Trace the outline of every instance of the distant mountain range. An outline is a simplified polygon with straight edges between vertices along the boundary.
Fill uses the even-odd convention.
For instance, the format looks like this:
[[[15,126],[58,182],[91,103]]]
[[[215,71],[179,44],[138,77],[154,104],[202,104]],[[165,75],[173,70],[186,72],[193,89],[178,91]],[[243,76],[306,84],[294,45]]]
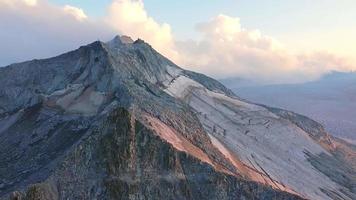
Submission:
[[[108,42],[97,41],[73,51],[48,59],[27,61],[0,68],[0,199],[50,200],[103,199],[128,199],[132,200],[151,199],[215,199],[219,200],[246,199],[282,199],[349,200],[356,199],[356,146],[330,135],[319,123],[296,113],[244,101],[219,82],[202,74],[182,69],[158,53],[148,44],[141,40],[134,41],[130,38],[118,36]]]
[[[335,135],[346,139],[352,142],[356,143],[356,72],[342,73],[344,72],[331,72],[320,79],[316,81],[299,84],[263,85],[252,84],[246,85],[249,81],[241,79],[233,79],[221,80],[224,84],[233,89],[233,91],[243,98],[253,102],[264,104],[289,110],[308,116],[323,124],[328,131]]]

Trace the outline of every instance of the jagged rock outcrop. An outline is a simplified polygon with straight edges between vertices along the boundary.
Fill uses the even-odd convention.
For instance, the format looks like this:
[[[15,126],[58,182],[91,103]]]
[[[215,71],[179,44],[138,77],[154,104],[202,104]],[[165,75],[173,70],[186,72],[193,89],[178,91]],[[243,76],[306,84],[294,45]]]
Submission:
[[[304,199],[353,199],[355,195],[355,147],[335,138],[330,138],[318,124],[300,116],[243,101],[218,82],[201,74],[184,70],[162,56],[142,40],[133,41],[127,37],[116,37],[106,44],[98,41],[57,57],[14,64],[0,69],[0,198],[25,199]]]

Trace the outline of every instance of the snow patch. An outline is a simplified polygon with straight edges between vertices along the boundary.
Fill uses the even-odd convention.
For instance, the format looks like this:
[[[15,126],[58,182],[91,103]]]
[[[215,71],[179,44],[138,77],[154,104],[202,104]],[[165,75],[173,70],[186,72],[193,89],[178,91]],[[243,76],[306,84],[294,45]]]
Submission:
[[[65,94],[69,92],[79,90],[79,89],[84,87],[83,86],[82,84],[69,84],[66,88],[59,90],[55,91],[51,94],[49,95],[45,95],[46,97],[55,96],[60,96]]]
[[[204,128],[210,135],[213,145],[219,149],[241,172],[246,174],[253,180],[257,180],[268,184],[279,189],[299,194],[305,197],[313,199],[331,199],[320,191],[320,187],[334,191],[338,191],[341,187],[335,183],[328,177],[315,169],[306,158],[305,151],[315,155],[323,153],[330,154],[323,147],[312,139],[307,133],[291,122],[277,116],[263,107],[236,99],[223,94],[211,91],[195,81],[185,76],[178,76],[165,90],[165,92],[188,103],[196,112],[198,117]],[[238,155],[239,159],[235,159],[233,155]]]
[[[60,106],[60,107],[68,112],[81,114],[86,115],[95,115],[98,111],[99,107],[105,102],[106,98],[105,94],[100,92],[95,91],[91,88],[84,89],[84,87],[76,87],[75,90],[72,90],[68,93],[63,93],[66,94],[60,97],[56,100],[56,105]]]
[[[182,76],[178,76],[172,83],[170,83],[164,91],[170,95],[177,98],[182,99],[187,95],[190,93],[189,90],[189,88],[194,87],[201,88],[205,88],[201,84],[185,76],[181,75]]]
[[[174,66],[167,65],[166,67],[166,71],[165,75],[166,77],[164,81],[161,83],[166,87],[167,87],[174,82],[174,80],[180,76],[183,70]]]
[[[206,89],[196,88],[190,91],[190,97],[186,102],[197,111],[198,116],[206,131],[218,139],[222,143],[218,146],[223,153],[222,146],[239,156],[240,160],[250,168],[260,172],[263,176],[266,183],[281,190],[292,191],[312,199],[329,199],[326,195],[320,192],[319,187],[327,188],[337,192],[339,187],[327,177],[315,169],[307,160],[304,153],[307,151],[315,155],[328,152],[317,143],[305,132],[294,124],[287,120],[282,119],[260,106],[247,103],[227,96],[222,94],[209,91]]]

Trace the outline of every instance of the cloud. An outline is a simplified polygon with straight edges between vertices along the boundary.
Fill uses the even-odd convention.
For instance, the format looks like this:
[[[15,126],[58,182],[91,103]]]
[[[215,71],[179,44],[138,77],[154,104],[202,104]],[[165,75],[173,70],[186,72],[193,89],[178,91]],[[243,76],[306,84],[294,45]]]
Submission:
[[[177,42],[177,50],[180,55],[180,62],[186,66],[190,66],[195,70],[201,71],[218,78],[229,77],[239,77],[267,83],[296,82],[302,82],[312,80],[318,78],[323,74],[332,70],[349,70],[354,68],[347,59],[323,52],[319,52],[308,54],[295,55],[290,52],[279,42],[271,37],[264,35],[258,30],[248,30],[243,28],[240,23],[240,19],[231,17],[224,15],[219,15],[208,22],[202,23],[197,25],[197,29],[203,36],[202,40],[195,41],[193,40],[189,41]]]
[[[64,9],[64,11],[74,16],[78,21],[82,21],[88,18],[87,16],[82,9],[72,6],[68,5],[65,5],[63,9]]]
[[[16,62],[37,58],[43,58],[53,56],[76,48],[79,46],[98,40],[106,41],[112,38],[117,34],[125,34],[129,35],[135,39],[140,38],[151,44],[153,47],[166,56],[173,59],[178,56],[176,51],[175,53],[174,41],[170,26],[165,23],[160,24],[148,15],[144,8],[143,2],[139,0],[114,0],[109,6],[107,15],[99,19],[95,19],[88,17],[82,9],[70,5],[60,6],[56,6],[45,0],[0,0],[0,40],[3,44],[0,48],[0,66]]]
[[[201,23],[196,26],[196,30],[201,34],[201,39],[195,40],[181,41],[174,37],[170,25],[166,23],[161,23],[150,17],[146,11],[142,0],[113,0],[109,7],[105,16],[98,19],[90,18],[82,9],[69,5],[63,6],[56,6],[45,0],[0,0],[0,66],[3,65],[35,58],[43,58],[57,55],[76,48],[81,45],[89,43],[99,39],[103,41],[109,40],[116,34],[127,34],[135,39],[140,38],[151,44],[158,51],[185,68],[205,73],[216,78],[233,77],[240,77],[257,81],[270,83],[281,82],[301,82],[315,79],[332,70],[346,71],[351,69],[355,69],[353,63],[347,59],[323,52],[293,54],[277,40],[264,34],[258,29],[253,30],[245,29],[241,24],[239,18],[232,17],[221,14],[206,22]]]
[[[177,58],[177,53],[174,46],[174,40],[170,25],[166,23],[160,24],[147,14],[142,0],[114,0],[109,8],[108,15],[106,18],[106,22],[111,25],[114,29],[130,36],[134,38],[134,39],[141,38],[152,45],[154,48],[164,55],[174,60],[178,59]]]
[[[1,44],[0,49],[0,67],[12,63],[38,58],[44,58],[57,55],[73,49],[77,48],[81,45],[87,44],[99,39],[103,40],[107,40],[113,37],[117,32],[109,26],[95,20],[87,18],[83,10],[70,6],[66,6],[62,7],[53,5],[44,0],[0,0],[0,40]]]
[[[37,0],[24,0],[25,3],[30,6],[36,6],[37,4]]]

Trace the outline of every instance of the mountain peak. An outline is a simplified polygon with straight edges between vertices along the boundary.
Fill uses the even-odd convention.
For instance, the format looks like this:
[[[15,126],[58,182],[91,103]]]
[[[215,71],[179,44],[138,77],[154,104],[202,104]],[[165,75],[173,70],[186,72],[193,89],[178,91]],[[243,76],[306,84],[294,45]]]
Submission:
[[[125,35],[119,36],[121,35],[118,35],[116,36],[111,40],[106,43],[108,45],[112,47],[117,47],[123,45],[133,44],[134,42],[131,37]]]
[[[133,43],[134,42],[131,37],[124,35],[120,37],[121,41],[121,42],[126,43]]]
[[[354,155],[354,151],[328,136],[317,123],[292,113],[258,105],[239,99],[219,82],[204,75],[182,69],[166,58],[141,39],[134,41],[126,36],[118,36],[106,43],[98,41],[53,58],[20,63],[0,70],[0,199],[15,190],[20,194],[27,188],[26,198],[36,192],[50,193],[60,197],[51,199],[136,199],[242,199],[268,199],[272,197],[279,199],[353,199],[354,173],[351,162],[345,159],[347,155]]]

